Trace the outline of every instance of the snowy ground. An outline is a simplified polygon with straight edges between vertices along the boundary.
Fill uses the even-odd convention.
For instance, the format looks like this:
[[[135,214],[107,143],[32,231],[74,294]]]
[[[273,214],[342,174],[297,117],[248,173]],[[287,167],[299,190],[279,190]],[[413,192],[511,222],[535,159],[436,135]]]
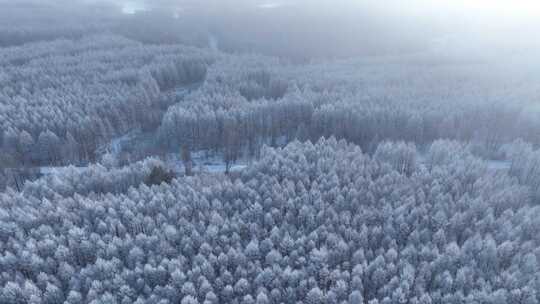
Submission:
[[[488,169],[496,171],[502,170],[501,171],[509,170],[511,165],[510,161],[506,160],[501,160],[483,159],[483,160],[486,164]],[[424,164],[426,163],[426,157],[425,152],[423,152],[419,151],[418,158],[419,163]]]
[[[224,173],[226,170],[226,166],[222,159],[222,156],[218,154],[209,154],[204,151],[200,151],[192,153],[192,159],[193,163],[194,171],[199,172],[220,173]],[[180,154],[169,153],[165,158],[165,162],[171,169],[177,173],[182,174],[184,173],[184,167],[180,158]],[[238,172],[243,170],[248,166],[249,160],[242,159],[230,165],[229,172]]]
[[[128,143],[136,140],[142,134],[140,130],[135,130],[131,132],[113,139],[106,145],[99,147],[97,151],[96,151],[98,155],[103,155],[107,153],[117,156],[123,151],[123,147]]]
[[[509,170],[510,168],[510,161],[500,160],[486,160],[488,168],[494,170]]]
[[[206,151],[197,151],[192,153],[194,172],[223,173],[227,170],[221,154],[210,153]],[[135,131],[114,139],[109,144],[104,152],[108,152],[114,155],[118,155],[128,147],[130,150],[133,146],[150,144],[149,142],[153,136],[150,134]],[[180,157],[180,153],[167,153],[162,159],[168,167],[178,174],[184,174],[184,168]],[[510,162],[503,160],[485,160],[488,169],[496,171],[507,171],[510,167]],[[229,172],[238,172],[243,170],[249,166],[250,160],[243,158],[230,165]],[[60,173],[70,167],[41,167],[39,172],[43,175],[47,175]],[[419,163],[425,163],[425,156],[420,153],[419,158]],[[83,169],[86,167],[73,167],[77,169]]]

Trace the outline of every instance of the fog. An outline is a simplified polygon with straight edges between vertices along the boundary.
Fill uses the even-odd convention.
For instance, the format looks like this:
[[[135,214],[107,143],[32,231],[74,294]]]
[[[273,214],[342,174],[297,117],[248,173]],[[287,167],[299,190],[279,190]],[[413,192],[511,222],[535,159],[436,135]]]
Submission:
[[[157,33],[147,35],[150,43],[156,37],[175,37],[179,42],[201,46],[208,43],[210,37],[215,37],[223,51],[242,52],[249,51],[298,58],[331,57],[350,57],[368,55],[401,54],[436,49],[450,53],[481,56],[533,53],[538,49],[538,39],[533,39],[540,28],[540,3],[532,0],[515,1],[503,0],[448,0],[440,1],[418,0],[405,1],[397,0],[382,1],[366,0],[359,1],[349,0],[332,1],[326,0],[228,0],[224,1],[210,0],[199,1],[165,0],[81,0],[77,1],[57,0],[42,1],[32,0],[0,1],[5,16],[4,21],[10,25],[25,27],[24,20],[36,20],[45,19],[59,25],[63,19],[87,19],[100,26],[106,23],[122,23],[123,31],[140,32],[152,29]],[[141,28],[141,22],[148,28]]]

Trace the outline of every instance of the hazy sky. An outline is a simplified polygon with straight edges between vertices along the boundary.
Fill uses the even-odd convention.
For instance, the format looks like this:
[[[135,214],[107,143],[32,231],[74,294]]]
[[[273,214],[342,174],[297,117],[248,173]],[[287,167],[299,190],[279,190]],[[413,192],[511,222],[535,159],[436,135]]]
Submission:
[[[447,11],[466,12],[479,15],[493,14],[497,14],[515,17],[534,16],[540,16],[540,1],[536,0],[387,0],[383,1],[375,0],[120,0],[116,1],[112,0],[82,0],[85,1],[105,1],[121,3],[132,3],[143,4],[147,6],[218,6],[222,7],[226,6],[233,7],[257,7],[269,9],[284,6],[302,6],[307,8],[324,10],[344,7],[350,9],[372,7],[376,7],[379,9],[397,9],[409,12],[430,13],[441,11]]]
[[[394,32],[394,36],[379,37],[377,33],[374,34],[375,39],[396,39],[403,36],[424,36],[429,33],[428,40],[435,33],[437,42],[444,46],[466,49],[472,45],[490,49],[516,48],[527,49],[540,49],[540,43],[536,37],[540,31],[540,0],[0,0],[0,8],[25,3],[36,3],[41,5],[54,4],[60,8],[70,7],[77,3],[93,4],[97,3],[112,4],[127,13],[132,13],[140,10],[157,9],[180,18],[184,15],[199,16],[207,16],[206,22],[221,19],[222,23],[214,28],[253,30],[255,37],[266,37],[256,30],[278,36],[292,32],[304,34],[309,29],[316,35],[320,32],[331,30],[328,35],[340,36],[352,41],[360,36],[365,37],[366,33],[364,29],[372,27],[375,31],[383,29],[387,32]],[[260,19],[266,19],[266,25]]]
[[[368,12],[388,16],[413,16],[430,19],[441,26],[445,26],[450,30],[475,30],[522,30],[527,31],[539,29],[540,21],[540,0],[231,0],[230,0],[100,0],[119,3],[129,10],[151,7],[182,9],[190,9],[190,8],[211,10],[225,14],[229,11],[238,11],[258,9],[262,10],[295,9],[304,11],[305,13],[327,15],[344,13],[351,14],[355,12],[362,13]],[[101,1],[99,0],[86,0],[90,1]]]
[[[107,1],[116,3],[130,10],[148,7],[171,8],[191,8],[227,11],[253,9],[281,9],[289,7],[301,8],[302,10],[324,14],[342,11],[369,11],[396,14],[403,14],[437,18],[442,22],[454,23],[465,22],[488,28],[513,28],[527,26],[540,19],[540,0],[382,0],[252,0],[116,0],[84,0],[88,1]]]
[[[66,5],[79,2],[86,3],[110,3],[120,6],[132,6],[140,8],[147,7],[185,7],[243,9],[249,8],[270,9],[276,9],[281,7],[294,6],[301,7],[308,10],[317,10],[321,12],[344,9],[351,10],[359,9],[361,10],[370,9],[392,11],[397,11],[408,14],[437,14],[441,15],[456,14],[461,14],[465,16],[482,18],[487,17],[494,17],[519,21],[523,19],[540,18],[540,1],[536,0],[0,0],[0,4],[29,3],[52,3]]]
[[[540,24],[540,0],[0,0],[0,10],[2,4],[26,3],[31,2],[42,4],[47,3],[53,3],[63,5],[71,5],[78,2],[87,3],[101,3],[114,4],[128,12],[150,8],[169,9],[172,13],[185,9],[208,10],[225,13],[233,11],[260,10],[299,9],[314,14],[334,14],[342,12],[351,13],[368,11],[375,14],[415,16],[434,19],[440,23],[454,26],[460,23],[488,29],[506,29],[525,28]]]

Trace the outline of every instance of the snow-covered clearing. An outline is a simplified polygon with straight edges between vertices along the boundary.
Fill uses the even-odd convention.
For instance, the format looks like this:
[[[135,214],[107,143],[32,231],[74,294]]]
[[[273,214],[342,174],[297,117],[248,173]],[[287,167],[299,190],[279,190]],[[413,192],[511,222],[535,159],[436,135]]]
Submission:
[[[226,165],[222,158],[222,155],[218,154],[213,154],[206,151],[197,151],[192,153],[192,157],[193,167],[195,172],[220,173],[226,172]],[[184,166],[180,158],[180,153],[170,153],[165,156],[164,162],[175,172],[179,174],[183,174],[185,170]],[[249,159],[241,159],[229,165],[229,172],[238,172],[244,170],[249,164]]]

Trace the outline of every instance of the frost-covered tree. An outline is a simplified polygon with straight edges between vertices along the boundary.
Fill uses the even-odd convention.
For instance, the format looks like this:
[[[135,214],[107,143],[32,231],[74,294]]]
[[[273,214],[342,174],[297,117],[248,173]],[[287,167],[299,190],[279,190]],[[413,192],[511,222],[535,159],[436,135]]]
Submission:
[[[280,303],[285,301],[309,303],[380,303],[487,302],[538,303],[538,231],[540,210],[530,194],[530,188],[504,172],[492,172],[464,146],[462,152],[455,142],[438,141],[426,157],[438,160],[430,163],[419,162],[407,172],[396,166],[394,155],[401,155],[404,144],[383,143],[385,157],[365,155],[358,146],[331,138],[321,140],[315,144],[294,142],[283,148],[265,148],[259,160],[232,179],[222,175],[200,175],[151,186],[129,176],[145,176],[156,162],[150,161],[127,168],[98,169],[61,174],[25,187],[22,193],[10,189],[0,195],[0,240],[4,249],[0,259],[0,302],[7,303],[172,303]],[[468,156],[463,158],[440,152],[446,149]]]

